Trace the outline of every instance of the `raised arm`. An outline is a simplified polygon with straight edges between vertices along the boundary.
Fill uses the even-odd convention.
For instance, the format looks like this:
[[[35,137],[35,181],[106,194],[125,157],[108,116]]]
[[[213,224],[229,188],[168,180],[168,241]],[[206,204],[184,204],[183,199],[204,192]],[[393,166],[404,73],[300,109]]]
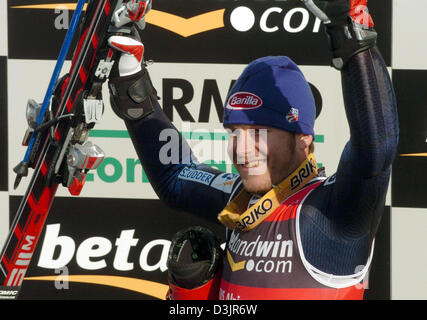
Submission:
[[[227,203],[230,196],[239,185],[238,176],[222,172],[203,164],[199,164],[190,149],[189,145],[163,112],[158,102],[158,98],[149,76],[147,66],[143,60],[144,48],[136,30],[129,30],[127,36],[121,33],[111,38],[109,44],[121,54],[119,62],[110,77],[109,85],[112,107],[116,114],[124,120],[137,154],[152,186],[160,199],[173,208],[193,213],[210,220],[217,221],[217,215]],[[150,3],[146,1],[134,1],[131,3]],[[135,16],[142,16],[136,12]]]
[[[125,123],[138,156],[150,182],[160,199],[175,209],[181,209],[213,221],[217,222],[217,215],[227,203],[233,191],[239,185],[238,176],[222,172],[207,165],[198,163],[191,151],[189,145],[163,112],[156,97],[153,93],[149,98],[153,108],[153,112],[145,118],[137,121],[125,119]],[[171,156],[171,162],[163,161],[162,156],[165,151],[160,149],[171,146],[170,152],[177,157]],[[159,141],[162,133],[166,136],[167,141]]]
[[[348,220],[348,226],[356,233],[369,233],[372,239],[377,230],[383,210],[388,184],[390,177],[391,165],[396,153],[398,141],[398,123],[395,96],[390,78],[384,62],[379,52],[375,47],[353,57],[342,71],[342,82],[346,113],[350,129],[350,139],[342,155],[336,176],[336,180],[333,190],[334,205],[333,212],[341,212],[342,220]]]
[[[390,177],[391,165],[396,153],[398,141],[398,123],[395,96],[389,75],[380,53],[375,45],[376,35],[371,17],[367,11],[366,0],[335,0],[330,1],[315,1],[319,8],[330,13],[331,22],[326,23],[326,29],[330,37],[333,57],[332,65],[341,72],[345,109],[350,129],[350,139],[342,154],[336,174],[329,178],[307,199],[306,214],[301,217],[301,229],[302,241],[307,259],[316,267],[325,272],[344,275],[354,273],[357,266],[366,264],[384,209],[386,195]],[[322,258],[325,254],[329,254],[329,259]],[[345,19],[339,19],[340,15],[344,15]],[[353,13],[352,17],[345,11]]]

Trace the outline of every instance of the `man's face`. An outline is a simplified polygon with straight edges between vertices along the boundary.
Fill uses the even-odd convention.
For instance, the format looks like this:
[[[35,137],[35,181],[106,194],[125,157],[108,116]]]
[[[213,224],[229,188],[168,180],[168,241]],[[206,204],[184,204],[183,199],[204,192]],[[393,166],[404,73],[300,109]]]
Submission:
[[[248,192],[263,195],[289,175],[295,169],[296,161],[296,149],[295,134],[286,131],[270,127],[239,125],[233,125],[226,128],[229,132],[229,138],[228,153],[241,177],[243,185]]]

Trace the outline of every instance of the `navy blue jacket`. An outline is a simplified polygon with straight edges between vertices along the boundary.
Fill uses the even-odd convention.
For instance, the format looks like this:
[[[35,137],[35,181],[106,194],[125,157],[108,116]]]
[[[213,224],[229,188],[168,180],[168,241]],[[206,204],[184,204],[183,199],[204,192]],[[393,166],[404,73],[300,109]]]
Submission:
[[[355,266],[365,265],[371,250],[371,246],[383,213],[392,163],[397,149],[398,139],[398,123],[395,96],[389,75],[380,53],[375,47],[354,56],[341,72],[345,108],[351,137],[342,153],[337,172],[313,191],[305,201],[300,222],[301,239],[306,259],[315,267],[324,272],[339,275],[354,274]],[[165,129],[177,130],[162,111],[154,94],[151,98],[155,110],[151,115],[139,121],[125,121],[136,151],[147,175],[159,198],[172,207],[192,213],[215,222],[218,214],[242,186],[238,176],[221,172],[209,166],[181,157],[178,164],[162,164],[159,159],[159,152],[165,142],[159,142],[159,133]],[[189,148],[185,140],[181,139],[179,148]],[[225,182],[234,180],[232,185]]]

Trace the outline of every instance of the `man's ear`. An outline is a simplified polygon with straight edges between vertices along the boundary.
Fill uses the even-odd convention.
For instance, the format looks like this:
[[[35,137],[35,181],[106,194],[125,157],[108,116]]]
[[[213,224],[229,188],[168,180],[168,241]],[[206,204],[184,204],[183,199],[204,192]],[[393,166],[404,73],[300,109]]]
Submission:
[[[312,143],[313,142],[313,138],[312,135],[302,134],[297,134],[297,136],[296,145],[298,149],[304,150],[309,147]]]

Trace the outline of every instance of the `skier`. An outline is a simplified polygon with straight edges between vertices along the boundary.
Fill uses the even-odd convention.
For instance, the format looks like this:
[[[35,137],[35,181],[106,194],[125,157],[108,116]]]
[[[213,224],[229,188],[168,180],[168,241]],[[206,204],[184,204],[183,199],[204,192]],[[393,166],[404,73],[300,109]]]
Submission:
[[[110,46],[123,52],[119,66],[110,77],[109,84],[113,109],[126,125],[142,165],[159,198],[172,207],[190,212],[210,220],[218,218],[229,230],[224,253],[212,232],[200,227],[193,227],[176,234],[172,242],[168,263],[170,288],[169,299],[363,299],[364,288],[361,284],[367,277],[374,248],[374,239],[382,216],[391,168],[398,142],[398,122],[394,92],[385,64],[377,47],[373,20],[367,10],[367,0],[303,1],[311,11],[323,21],[330,41],[332,64],[341,74],[345,108],[351,136],[343,151],[336,173],[326,178],[318,168],[313,153],[315,110],[314,100],[307,82],[297,65],[287,56],[257,58],[246,67],[228,95],[224,111],[224,127],[230,130],[231,156],[239,175],[224,173],[196,161],[191,153],[181,152],[178,163],[164,163],[159,159],[160,149],[159,134],[166,129],[177,130],[163,113],[143,59],[143,46],[138,38],[116,36],[110,39]],[[177,149],[189,150],[187,143],[182,138]],[[253,148],[259,155],[253,159]],[[266,131],[267,140],[260,139]]]

